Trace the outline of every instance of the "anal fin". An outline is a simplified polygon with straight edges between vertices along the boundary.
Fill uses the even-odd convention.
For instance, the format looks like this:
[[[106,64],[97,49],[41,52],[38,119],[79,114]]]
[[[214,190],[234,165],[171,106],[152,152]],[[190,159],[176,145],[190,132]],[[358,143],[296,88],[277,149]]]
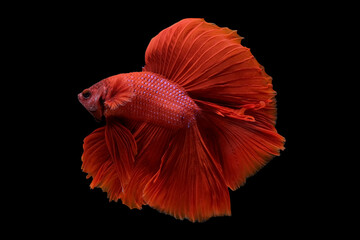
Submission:
[[[149,182],[145,188],[144,193],[144,199],[150,206],[180,219],[186,218],[192,221],[204,221],[213,216],[231,215],[229,193],[222,174],[221,168],[212,157],[203,140],[196,124],[189,128],[178,131],[170,143],[169,147],[162,157],[160,169]]]
[[[136,208],[140,209],[144,203],[143,196],[143,192],[146,185],[158,170],[160,168],[161,158],[168,147],[170,140],[174,134],[174,130],[161,127],[147,123],[137,123],[133,121],[127,124],[132,131],[138,147],[140,150],[136,157],[134,168],[129,182],[124,191],[122,201],[130,208]]]

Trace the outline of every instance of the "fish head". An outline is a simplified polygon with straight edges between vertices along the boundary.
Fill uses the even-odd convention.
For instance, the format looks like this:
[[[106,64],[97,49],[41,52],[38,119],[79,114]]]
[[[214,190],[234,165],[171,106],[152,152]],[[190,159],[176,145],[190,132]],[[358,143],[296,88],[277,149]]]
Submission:
[[[78,95],[78,100],[97,121],[100,121],[103,115],[104,109],[104,98],[106,94],[106,87],[103,81],[100,82],[96,84],[95,84],[89,88],[85,89],[80,93]]]

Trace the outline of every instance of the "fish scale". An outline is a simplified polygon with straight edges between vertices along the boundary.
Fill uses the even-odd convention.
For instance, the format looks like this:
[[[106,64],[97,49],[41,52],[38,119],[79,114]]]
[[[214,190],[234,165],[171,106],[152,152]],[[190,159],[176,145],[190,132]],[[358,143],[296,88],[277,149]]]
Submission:
[[[181,87],[170,81],[158,75],[151,72],[135,72],[133,73],[125,74],[124,79],[133,89],[134,96],[131,101],[121,108],[121,115],[129,119],[140,120],[172,128],[190,127],[190,126],[195,120],[196,113],[200,110],[194,102]]]

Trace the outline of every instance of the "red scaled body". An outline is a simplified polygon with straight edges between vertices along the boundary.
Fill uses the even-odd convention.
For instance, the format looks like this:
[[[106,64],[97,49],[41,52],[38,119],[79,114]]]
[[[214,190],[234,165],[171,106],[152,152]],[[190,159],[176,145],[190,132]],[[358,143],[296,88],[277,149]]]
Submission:
[[[174,128],[189,127],[195,120],[195,116],[199,110],[197,106],[194,102],[180,86],[157,74],[149,72],[135,72],[133,73],[116,75],[107,79],[110,85],[123,84],[128,85],[132,90],[129,97],[129,102],[122,107],[112,112],[108,112],[106,116],[115,116],[124,118],[152,123],[163,127]]]
[[[107,192],[110,200],[120,200],[131,208],[140,208],[145,204],[180,219],[186,218],[192,221],[204,221],[211,217],[231,214],[229,189],[234,190],[245,184],[247,178],[255,173],[284,148],[285,139],[277,133],[275,126],[277,109],[275,97],[276,93],[272,87],[272,79],[255,59],[248,48],[241,45],[241,37],[234,31],[208,23],[201,19],[185,19],[164,30],[151,40],[145,54],[145,64],[143,71],[117,75],[104,79],[78,94],[79,101],[98,120],[105,117],[106,125],[97,129],[84,139],[84,149],[82,170],[92,177],[91,188],[98,187]]]

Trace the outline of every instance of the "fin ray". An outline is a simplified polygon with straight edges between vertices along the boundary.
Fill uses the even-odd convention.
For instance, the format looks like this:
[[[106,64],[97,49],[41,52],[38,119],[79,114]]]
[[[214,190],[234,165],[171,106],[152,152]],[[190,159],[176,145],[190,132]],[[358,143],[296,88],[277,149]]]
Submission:
[[[133,165],[134,160],[134,156],[136,153],[136,144],[132,137],[131,133],[123,126],[118,122],[109,119],[107,125],[104,127],[99,128],[94,131],[84,139],[82,161],[83,161],[82,170],[88,174],[87,178],[91,177],[93,178],[90,186],[92,188],[98,187],[107,192],[109,200],[117,201],[121,197],[123,189],[129,180]]]
[[[180,219],[186,218],[192,221],[204,221],[213,216],[231,215],[229,193],[223,178],[221,168],[213,159],[203,140],[196,124],[185,130],[180,130],[174,137],[170,143],[169,147],[161,159],[161,165],[159,170],[148,183],[144,191],[144,200],[151,206],[161,211]]]
[[[254,117],[255,121],[240,121],[235,118],[227,116],[223,117],[214,113],[204,113],[199,122],[201,133],[211,153],[216,161],[221,165],[227,186],[233,190],[237,189],[245,183],[246,179],[254,174],[275,156],[278,156],[280,151],[284,149],[284,145],[285,139],[277,133],[276,129],[267,123],[257,119],[256,114],[252,113]]]
[[[139,149],[139,152],[136,157],[133,171],[129,183],[125,188],[122,200],[124,204],[131,208],[140,208],[144,204],[143,193],[145,187],[148,182],[158,170],[160,166],[162,156],[168,147],[169,142],[173,134],[173,130],[164,128],[147,123],[132,123],[129,125],[133,125],[132,129],[135,140]]]
[[[125,127],[118,121],[116,119],[108,118],[107,123],[105,129],[105,140],[116,172],[119,180],[122,184],[123,187],[128,183],[133,167],[135,161],[134,157],[137,153],[137,146],[135,141],[130,131]]]
[[[104,103],[105,109],[105,116],[108,116],[109,112],[116,110],[117,108],[126,104],[127,103],[132,101],[132,97],[134,96],[133,89],[132,85],[126,83],[120,76],[124,74],[119,74],[114,76],[113,76],[106,79],[108,86],[108,90],[106,94]]]
[[[258,99],[265,100],[275,96],[275,92],[269,84],[273,80],[264,72],[264,68],[259,64],[251,53],[249,49],[241,45],[241,38],[236,32],[226,28],[221,28],[214,24],[208,23],[201,19],[185,19],[162,31],[155,37],[151,41],[146,51],[144,71],[150,71],[161,75],[183,87],[192,98],[201,100],[206,99],[211,102],[219,102],[227,106],[233,107],[237,105],[248,103]],[[231,75],[232,81],[227,80]],[[167,44],[159,44],[163,42],[167,42]],[[240,71],[243,69],[249,69],[246,71]],[[259,89],[259,84],[263,89]],[[241,92],[236,90],[241,88]],[[256,78],[256,84],[253,83]]]

